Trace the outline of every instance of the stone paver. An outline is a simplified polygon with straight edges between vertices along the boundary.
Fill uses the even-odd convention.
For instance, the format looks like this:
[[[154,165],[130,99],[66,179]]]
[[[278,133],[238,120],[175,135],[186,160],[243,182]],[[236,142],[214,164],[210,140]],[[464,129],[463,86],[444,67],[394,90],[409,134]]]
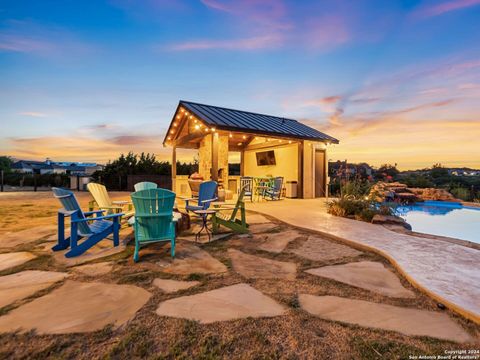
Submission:
[[[24,244],[28,244],[49,236],[56,234],[57,229],[57,225],[47,225],[43,226],[39,226],[30,228],[16,232],[11,232],[4,234],[0,235],[0,248],[12,248],[18,245]]]
[[[0,271],[2,271],[25,263],[37,257],[33,254],[28,252],[15,252],[13,253],[6,253],[0,254]]]
[[[159,304],[156,313],[161,316],[165,316],[195,320],[203,324],[237,319],[249,317],[271,317],[283,315],[286,309],[272,299],[247,284],[238,284],[229,286],[195,295],[180,297],[168,300]]]
[[[298,248],[291,251],[299,256],[303,257],[310,260],[317,261],[326,261],[338,259],[345,257],[353,257],[362,254],[361,252],[350,247],[331,241],[321,238],[317,236],[313,236],[308,238],[306,242],[302,244],[303,245]]]
[[[38,291],[45,289],[68,276],[67,273],[33,270],[29,270],[0,277],[0,308],[19,300],[23,299],[32,295]]]
[[[288,231],[283,231],[279,233],[273,233],[264,235],[263,241],[259,244],[258,249],[274,253],[279,253],[283,251],[287,246],[290,242],[302,236],[298,231],[294,230],[286,230]]]
[[[254,234],[264,233],[269,232],[279,227],[279,225],[271,222],[266,223],[252,224],[249,227],[249,231]]]
[[[91,276],[91,277],[104,275],[111,272],[113,268],[113,263],[111,262],[102,262],[98,263],[90,264],[78,266],[73,268],[73,272],[74,271],[83,275]]]
[[[364,222],[330,215],[326,213],[325,199],[316,199],[294,200],[284,199],[280,207],[278,203],[263,203],[247,204],[247,208],[272,216],[291,225],[322,232],[359,245],[369,247],[386,254],[402,269],[409,281],[413,281],[422,288],[426,289],[438,299],[452,305],[452,309],[456,310],[480,324],[480,282],[480,251],[454,243],[393,232],[383,227]]]
[[[374,328],[400,332],[406,335],[415,336],[427,336],[459,342],[466,342],[472,340],[470,336],[456,323],[443,313],[401,307],[333,296],[317,296],[305,294],[299,294],[299,300],[300,304],[303,309],[311,314],[325,319]]]
[[[324,277],[382,294],[387,296],[401,298],[411,298],[415,296],[413,292],[403,287],[400,281],[394,273],[384,267],[384,265],[378,262],[365,261],[340,265],[328,266],[307,270],[305,272],[318,276]]]
[[[68,280],[63,286],[44,296],[36,299],[0,317],[0,332],[25,331],[36,329],[39,334],[55,334],[81,332],[87,332],[99,330],[109,324],[113,324],[117,328],[132,318],[135,314],[150,298],[151,294],[144,289],[131,285],[121,285],[101,283],[86,283]]]
[[[232,261],[234,270],[243,276],[249,278],[262,278],[277,279],[294,280],[296,276],[296,264],[294,263],[277,261],[257,256],[246,254],[240,251],[233,249],[229,249],[228,253]]]
[[[207,252],[192,244],[184,242],[185,243],[178,243],[174,260],[168,259],[166,264],[164,261],[156,263],[163,267],[162,271],[168,273],[184,275],[195,273],[209,274],[212,273],[222,273],[227,271],[227,267],[218,260],[213,257]]]
[[[153,285],[157,287],[166,293],[173,293],[182,290],[190,288],[199,284],[201,283],[198,281],[182,281],[167,279],[156,278],[153,282]]]
[[[107,257],[116,254],[123,252],[126,248],[126,241],[121,236],[119,246],[115,247],[113,246],[113,242],[109,239],[104,239],[88,250],[83,254],[79,256],[70,258],[66,258],[65,254],[69,249],[61,251],[54,252],[52,251],[54,257],[57,262],[67,266],[68,267],[80,265],[91,261]]]

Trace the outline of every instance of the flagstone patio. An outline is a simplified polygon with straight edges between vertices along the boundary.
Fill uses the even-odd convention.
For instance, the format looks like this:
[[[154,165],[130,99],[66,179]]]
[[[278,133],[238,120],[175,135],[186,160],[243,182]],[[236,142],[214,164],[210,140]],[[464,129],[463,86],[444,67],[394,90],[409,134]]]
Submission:
[[[176,317],[199,321],[201,323],[206,324],[219,321],[225,321],[250,317],[270,317],[283,315],[287,309],[247,284],[238,284],[190,296],[180,297],[162,302],[157,309],[156,313],[161,316]]]
[[[220,337],[248,338],[248,345],[259,339],[263,349],[277,349],[307,347],[309,353],[319,345],[351,347],[353,339],[361,338],[398,343],[415,343],[421,350],[437,344],[420,336],[467,343],[466,347],[480,344],[480,328],[466,320],[453,317],[448,310],[439,310],[435,303],[400,279],[397,273],[377,255],[365,250],[359,250],[307,230],[300,230],[275,220],[271,222],[266,216],[248,213],[247,220],[253,219],[252,225],[253,234],[241,235],[230,234],[209,243],[192,241],[192,231],[178,237],[175,259],[170,258],[170,243],[147,246],[140,251],[140,262],[134,263],[132,259],[132,228],[123,229],[121,236],[122,247],[113,248],[110,240],[103,241],[90,252],[71,261],[47,248],[41,249],[37,241],[51,238],[41,226],[38,237],[28,231],[24,243],[19,238],[17,246],[25,252],[4,248],[11,253],[0,254],[0,265],[10,270],[38,256],[29,268],[43,267],[36,270],[21,271],[0,277],[0,333],[21,332],[15,336],[15,343],[28,349],[34,354],[36,349],[31,340],[39,339],[34,335],[20,335],[31,330],[41,334],[57,334],[54,339],[69,339],[60,334],[80,333],[90,345],[83,350],[90,355],[90,349],[108,349],[112,343],[137,344],[136,329],[142,329],[140,339],[153,339],[152,351],[158,351],[157,345],[163,348],[165,339],[172,335],[173,342],[198,350],[201,339],[191,340],[189,331],[209,332]],[[112,333],[103,340],[100,330],[113,324]],[[260,207],[286,205],[276,202],[254,205]],[[96,350],[95,355],[107,356],[108,350]],[[195,327],[185,320],[197,321]]]
[[[19,300],[23,299],[34,294],[38,291],[45,289],[58,282],[66,278],[69,274],[59,272],[32,270],[29,270],[0,277],[0,308]]]
[[[299,299],[301,307],[308,312],[324,319],[338,321],[357,325],[386,330],[396,331],[407,335],[436,337],[437,338],[459,342],[465,342],[473,340],[466,332],[446,315],[441,313],[407,308],[358,300],[349,299],[333,296],[317,296],[305,294],[300,294]]]
[[[296,264],[289,262],[282,262],[244,253],[234,249],[229,249],[228,253],[232,261],[234,270],[247,278],[260,278],[275,279],[294,280],[296,276]]]
[[[0,332],[23,331],[35,330],[40,334],[55,334],[81,332],[89,332],[101,329],[108,324],[112,324],[116,327],[123,325],[134,316],[137,311],[147,302],[152,294],[141,288],[130,285],[118,285],[94,282],[90,283],[79,282],[69,280],[61,287],[46,295],[36,299],[0,317]]]
[[[357,262],[338,265],[328,266],[307,270],[306,272],[313,275],[327,278],[372,291],[391,297],[408,298],[414,297],[414,293],[402,286],[399,279],[390,271],[385,268],[383,264],[377,262],[365,261]]]
[[[0,254],[0,271],[6,270],[23,264],[31,260],[36,258],[36,255],[33,254],[29,252],[13,252],[11,253],[4,253]]]

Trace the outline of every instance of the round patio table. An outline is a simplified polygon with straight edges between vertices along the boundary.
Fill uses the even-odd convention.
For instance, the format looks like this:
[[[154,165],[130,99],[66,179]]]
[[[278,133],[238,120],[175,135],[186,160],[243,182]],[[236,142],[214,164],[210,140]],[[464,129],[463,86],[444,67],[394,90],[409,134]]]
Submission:
[[[204,229],[208,237],[209,242],[211,239],[212,230],[209,229],[207,224],[208,220],[208,215],[212,215],[216,213],[216,211],[214,210],[195,210],[194,213],[198,215],[202,218],[202,226],[199,231],[195,234],[195,241],[198,242],[200,238],[201,234],[201,233]]]

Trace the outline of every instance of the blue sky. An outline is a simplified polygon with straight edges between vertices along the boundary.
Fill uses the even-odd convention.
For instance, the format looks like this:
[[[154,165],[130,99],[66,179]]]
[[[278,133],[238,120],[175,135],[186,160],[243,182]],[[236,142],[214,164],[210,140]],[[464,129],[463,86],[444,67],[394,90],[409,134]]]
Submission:
[[[165,130],[180,99],[295,118],[340,139],[341,143],[331,149],[330,158],[364,161],[377,165],[385,162],[398,163],[401,168],[423,167],[439,162],[448,165],[480,166],[480,149],[477,145],[480,129],[480,0],[436,1],[296,1],[267,0],[227,1],[216,0],[81,1],[10,1],[0,0],[0,152],[20,158],[94,161],[105,162],[128,150],[153,152],[165,159],[170,152],[161,145]],[[188,160],[192,155],[186,152],[182,160]]]

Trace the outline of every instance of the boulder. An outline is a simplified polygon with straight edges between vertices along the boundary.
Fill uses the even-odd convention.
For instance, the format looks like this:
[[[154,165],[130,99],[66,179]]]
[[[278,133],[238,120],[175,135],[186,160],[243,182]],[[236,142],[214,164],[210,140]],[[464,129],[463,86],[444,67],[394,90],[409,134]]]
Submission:
[[[456,202],[461,201],[454,197],[451,193],[444,189],[430,188],[408,188],[408,190],[414,194],[420,199],[424,201],[451,201]]]
[[[396,216],[388,215],[382,215],[378,214],[373,217],[372,222],[373,224],[388,225],[399,225],[409,230],[412,230],[411,226],[404,220],[401,218]]]

